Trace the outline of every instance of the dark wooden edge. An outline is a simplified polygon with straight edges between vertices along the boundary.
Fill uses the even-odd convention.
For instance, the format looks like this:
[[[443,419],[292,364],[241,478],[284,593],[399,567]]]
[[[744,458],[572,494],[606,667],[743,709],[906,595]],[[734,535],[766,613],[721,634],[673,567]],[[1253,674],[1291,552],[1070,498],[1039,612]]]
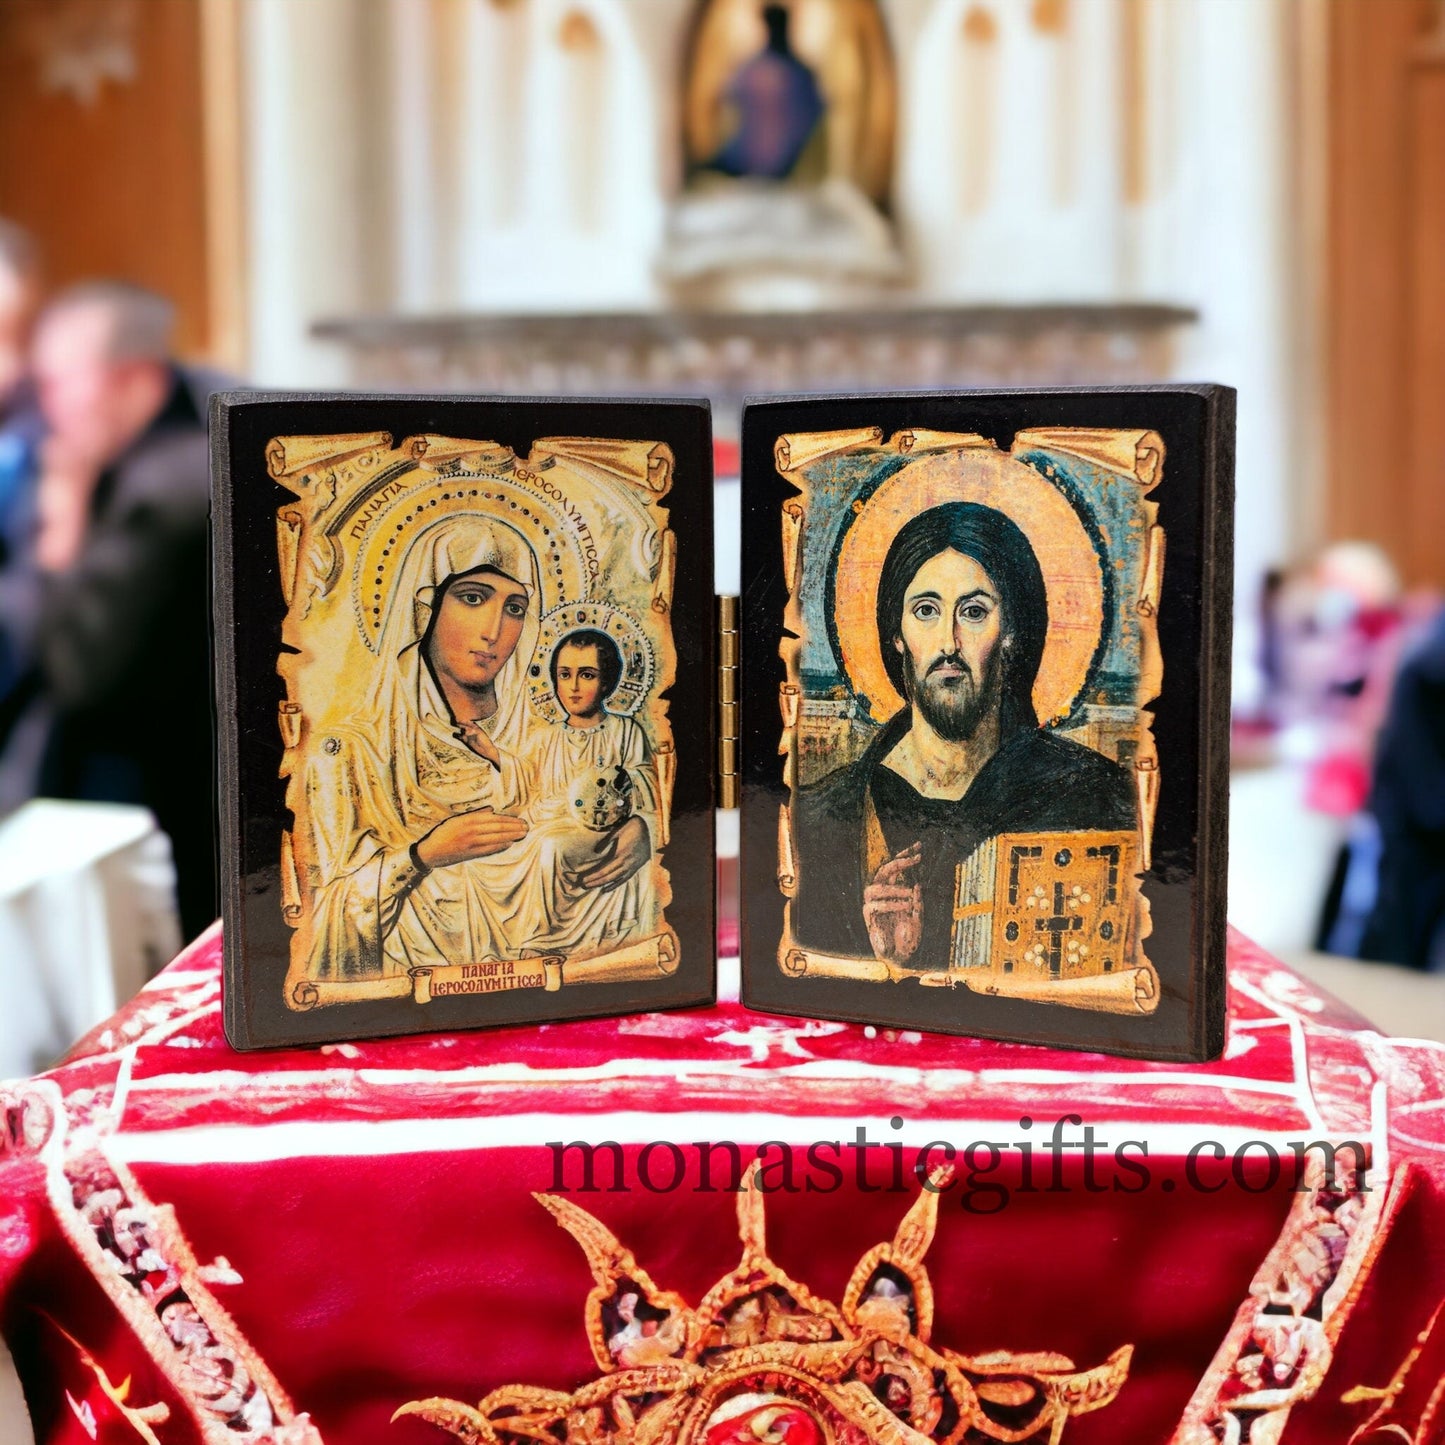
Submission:
[[[232,480],[228,422],[232,405],[252,393],[220,392],[211,395],[208,416],[211,477],[210,539],[211,629],[217,759],[219,877],[223,923],[223,963],[222,1018],[227,1041],[238,1050],[252,1048],[244,1009],[239,1007],[238,991],[225,986],[225,980],[247,977],[244,937],[244,911],[233,896],[240,873],[239,808],[231,804],[238,790],[237,686],[234,648],[230,645],[235,631],[235,585],[232,537]]]
[[[1203,558],[1203,583],[1208,605],[1204,621],[1200,754],[1207,764],[1201,767],[1199,866],[1201,919],[1195,931],[1203,941],[1203,957],[1196,960],[1197,1016],[1195,1030],[1202,1062],[1220,1057],[1225,1045],[1227,998],[1226,981],[1230,730],[1232,667],[1236,430],[1236,392],[1230,387],[1211,388],[1206,425],[1205,515],[1208,532]]]

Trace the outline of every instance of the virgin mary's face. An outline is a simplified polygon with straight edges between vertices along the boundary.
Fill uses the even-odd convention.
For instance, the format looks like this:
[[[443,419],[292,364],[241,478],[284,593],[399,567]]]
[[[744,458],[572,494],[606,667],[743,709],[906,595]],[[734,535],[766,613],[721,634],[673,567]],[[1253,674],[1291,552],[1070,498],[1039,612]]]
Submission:
[[[521,636],[528,605],[527,588],[499,571],[487,568],[464,575],[450,583],[443,596],[431,632],[427,656],[437,674],[471,690],[489,686],[511,656]]]

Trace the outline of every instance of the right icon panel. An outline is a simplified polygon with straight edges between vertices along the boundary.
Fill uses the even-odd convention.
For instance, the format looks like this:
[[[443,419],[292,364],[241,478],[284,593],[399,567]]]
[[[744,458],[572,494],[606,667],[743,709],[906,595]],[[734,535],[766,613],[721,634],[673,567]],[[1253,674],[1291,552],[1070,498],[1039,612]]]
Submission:
[[[776,637],[780,717],[774,889],[781,906],[772,960],[761,961],[762,933],[749,929],[749,980],[770,966],[777,981],[807,989],[826,1013],[832,984],[882,1022],[923,1011],[923,1026],[992,1032],[983,999],[1115,1016],[1120,1051],[1133,1052],[1124,1020],[1154,1016],[1164,994],[1149,890],[1161,793],[1198,797],[1197,750],[1166,757],[1156,735],[1154,706],[1175,682],[1200,705],[1202,647],[1166,661],[1160,630],[1170,526],[1160,507],[1174,481],[1170,444],[1156,426],[1039,425],[943,429],[936,414],[869,423],[866,402],[852,402],[861,426],[774,430],[768,441],[776,497],[771,545],[782,586],[768,589],[781,615],[745,620],[744,666],[752,702],[767,639]],[[762,563],[768,506],[750,505],[749,559]],[[758,836],[757,797],[749,800],[749,840]],[[1181,470],[1198,503],[1198,465]],[[1199,519],[1193,505],[1175,509],[1182,526]],[[749,780],[767,766],[754,753],[745,766]],[[1201,596],[1197,577],[1180,589]]]

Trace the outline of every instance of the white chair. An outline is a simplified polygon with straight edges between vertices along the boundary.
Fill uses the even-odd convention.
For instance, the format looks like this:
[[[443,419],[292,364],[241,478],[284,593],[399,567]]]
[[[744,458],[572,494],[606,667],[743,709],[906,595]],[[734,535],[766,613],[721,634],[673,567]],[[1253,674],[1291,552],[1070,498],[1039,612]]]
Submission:
[[[51,1065],[80,1037],[125,1002],[179,950],[180,934],[174,899],[175,873],[169,841],[148,811],[135,806],[40,799],[26,804],[0,822],[0,1078],[27,1076]]]

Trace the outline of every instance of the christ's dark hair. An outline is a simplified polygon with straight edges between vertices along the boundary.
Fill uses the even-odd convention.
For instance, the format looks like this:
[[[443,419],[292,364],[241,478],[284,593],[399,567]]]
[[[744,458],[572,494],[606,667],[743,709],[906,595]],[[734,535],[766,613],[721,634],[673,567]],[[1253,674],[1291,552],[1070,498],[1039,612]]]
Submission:
[[[908,660],[893,645],[900,636],[904,604],[911,580],[932,557],[951,549],[975,560],[997,587],[1000,599],[1000,643],[1007,646],[1002,659],[1001,730],[1005,735],[1021,727],[1038,727],[1031,692],[1042,658],[1048,627],[1047,593],[1039,563],[1025,534],[1007,515],[993,508],[969,501],[938,505],[912,518],[895,536],[882,566],[877,597],[877,628],[884,666],[891,682],[902,696],[909,696],[904,678]]]
[[[614,639],[604,632],[594,629],[582,629],[567,634],[560,639],[552,653],[550,661],[550,673],[554,691],[557,686],[558,658],[563,647],[568,646],[579,648],[596,647],[603,701],[611,697],[621,680],[623,664],[620,650]]]

